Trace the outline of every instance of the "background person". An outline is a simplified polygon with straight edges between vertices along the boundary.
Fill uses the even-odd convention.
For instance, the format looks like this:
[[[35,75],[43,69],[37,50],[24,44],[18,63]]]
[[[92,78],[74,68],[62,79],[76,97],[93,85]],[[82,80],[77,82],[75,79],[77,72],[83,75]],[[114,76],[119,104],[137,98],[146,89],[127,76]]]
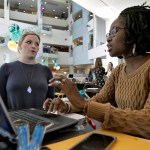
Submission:
[[[111,62],[109,62],[107,68],[106,76],[109,77],[114,68],[113,65],[113,63]]]
[[[0,93],[4,101],[4,102],[8,109],[15,109],[30,108],[34,107],[38,108],[42,107],[42,105],[46,98],[54,98],[54,87],[48,87],[48,81],[53,77],[51,72],[49,68],[40,64],[36,62],[35,58],[39,50],[40,38],[36,33],[30,32],[24,32],[18,43],[18,50],[21,56],[19,61],[8,63],[3,64],[0,69]]]
[[[80,95],[74,83],[61,76],[56,77],[51,80],[49,86],[54,86],[58,87],[64,91],[70,102],[70,103],[66,104],[59,99],[57,99],[54,101],[46,100],[43,107],[48,109],[48,113],[52,111],[59,110],[63,112],[67,112],[84,111],[88,117],[95,119],[102,122],[102,127],[106,129],[113,130],[118,132],[122,132],[150,139],[150,52],[150,6],[143,6],[135,6],[127,8],[121,12],[117,19],[111,24],[110,31],[107,37],[107,45],[110,56],[115,57],[124,57],[125,63],[118,65],[113,71],[103,87],[97,95],[93,97],[86,101]],[[60,83],[54,81],[59,79]]]
[[[105,73],[105,69],[106,68],[102,67],[102,62],[101,58],[96,58],[95,65],[95,69],[94,67],[93,71],[95,75],[95,80],[94,87],[99,88],[99,90],[104,86],[105,82],[103,76],[104,78]]]
[[[93,80],[93,75],[91,70],[90,70],[88,75],[87,82],[92,82]]]

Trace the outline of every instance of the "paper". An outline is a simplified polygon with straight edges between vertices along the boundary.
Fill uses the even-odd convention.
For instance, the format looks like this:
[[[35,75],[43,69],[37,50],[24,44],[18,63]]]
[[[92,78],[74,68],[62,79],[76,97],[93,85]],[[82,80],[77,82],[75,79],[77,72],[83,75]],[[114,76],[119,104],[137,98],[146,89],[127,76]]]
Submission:
[[[72,118],[76,120],[79,120],[84,118],[86,116],[74,113],[71,113],[67,114],[61,113],[57,111],[55,112],[51,112],[52,114],[65,116],[65,117]]]
[[[89,90],[98,90],[98,88],[86,88]]]

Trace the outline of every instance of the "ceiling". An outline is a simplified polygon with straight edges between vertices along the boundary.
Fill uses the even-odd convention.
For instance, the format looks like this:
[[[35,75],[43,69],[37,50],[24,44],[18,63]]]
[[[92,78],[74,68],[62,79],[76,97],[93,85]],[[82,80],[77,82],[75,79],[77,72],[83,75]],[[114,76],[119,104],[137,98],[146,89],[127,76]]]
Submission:
[[[119,13],[124,9],[130,6],[136,5],[140,5],[144,3],[145,2],[147,2],[147,5],[150,5],[150,0],[71,0],[79,4],[83,7],[87,9],[92,12],[98,16],[102,18],[108,19],[112,18],[112,19],[116,18]]]
[[[73,1],[77,3],[83,7],[87,9],[98,16],[105,19],[112,18],[116,18],[120,11],[121,12],[124,8],[135,5],[140,5],[144,3],[145,2],[147,2],[148,5],[150,5],[150,0],[72,0]],[[43,11],[45,14],[46,15],[53,17],[57,16],[58,18],[62,18],[66,19],[68,16],[68,11],[67,7],[71,0],[48,0],[43,0]],[[31,12],[36,12],[37,10],[37,0],[10,0],[10,7],[13,9],[18,9],[21,11],[26,11],[27,13],[27,10]],[[4,5],[4,0],[0,0],[0,5]],[[56,11],[53,11],[54,10]],[[63,13],[64,12],[66,13]]]

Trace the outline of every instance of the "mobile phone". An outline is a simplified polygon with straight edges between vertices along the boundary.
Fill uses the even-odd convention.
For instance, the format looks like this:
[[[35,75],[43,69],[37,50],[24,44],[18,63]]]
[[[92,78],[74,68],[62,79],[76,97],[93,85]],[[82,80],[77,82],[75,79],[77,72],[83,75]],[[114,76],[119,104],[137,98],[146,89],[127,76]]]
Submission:
[[[84,139],[75,145],[71,148],[69,149],[72,150],[109,150],[109,149],[115,141],[116,141],[117,137],[109,135],[98,133],[93,133],[89,135]]]

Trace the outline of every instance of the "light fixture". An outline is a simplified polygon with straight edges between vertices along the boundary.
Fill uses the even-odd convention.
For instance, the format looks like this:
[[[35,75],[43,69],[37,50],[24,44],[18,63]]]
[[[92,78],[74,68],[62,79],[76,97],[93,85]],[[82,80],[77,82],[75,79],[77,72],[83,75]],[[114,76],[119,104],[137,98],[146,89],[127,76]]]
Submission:
[[[21,30],[18,24],[16,24],[13,23],[9,25],[10,39],[11,39],[7,44],[8,48],[13,51],[16,52],[17,52],[18,43],[17,45],[17,43],[19,39],[22,34],[22,28]]]
[[[52,67],[56,70],[59,70],[60,68],[60,67],[57,62],[56,60],[52,60],[52,61],[54,65],[54,67]]]
[[[60,66],[56,66],[56,70],[59,70],[60,68]]]
[[[16,42],[12,41],[9,41],[7,44],[8,48],[13,51],[16,52],[17,52],[18,43],[17,45]]]

